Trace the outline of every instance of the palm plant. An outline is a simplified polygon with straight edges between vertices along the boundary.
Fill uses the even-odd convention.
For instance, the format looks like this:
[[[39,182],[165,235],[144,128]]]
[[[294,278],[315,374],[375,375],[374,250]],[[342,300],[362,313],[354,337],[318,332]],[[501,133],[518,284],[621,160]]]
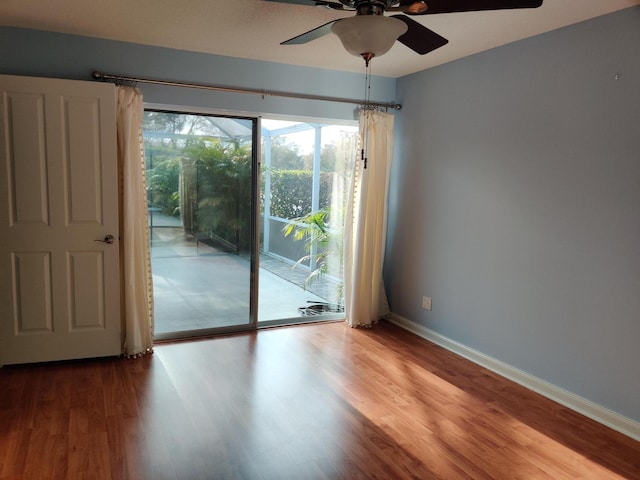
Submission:
[[[161,208],[163,214],[177,217],[180,213],[178,188],[180,171],[180,159],[177,157],[170,157],[159,162],[152,168],[147,171],[148,199],[150,205]]]
[[[251,147],[232,142],[199,141],[185,149],[190,163],[194,166],[192,183],[194,183],[197,202],[195,214],[196,218],[196,230],[206,235],[217,238],[231,245],[238,251],[248,251],[250,243],[251,197]]]
[[[304,241],[306,254],[297,261],[292,268],[309,263],[311,271],[304,282],[304,288],[306,289],[330,272],[331,260],[337,260],[338,266],[337,276],[339,280],[335,293],[337,305],[341,308],[343,291],[342,274],[343,248],[341,231],[331,230],[329,221],[330,211],[328,207],[289,221],[282,230],[285,237],[292,235],[295,241]]]

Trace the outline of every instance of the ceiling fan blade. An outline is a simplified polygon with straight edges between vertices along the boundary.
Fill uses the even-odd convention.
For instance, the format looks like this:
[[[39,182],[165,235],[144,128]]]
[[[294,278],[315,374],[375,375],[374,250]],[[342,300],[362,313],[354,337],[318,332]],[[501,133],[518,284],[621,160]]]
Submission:
[[[420,13],[414,15],[422,15],[461,12],[491,10],[512,9],[535,8],[542,6],[543,0],[458,0],[454,1],[450,0],[423,0],[427,6],[426,10]],[[405,1],[404,3],[414,4],[414,1]],[[408,11],[404,12],[408,14],[412,13]]]
[[[304,44],[314,40],[330,33],[332,33],[331,26],[338,20],[334,20],[327,23],[309,31],[292,38],[281,43],[281,45],[287,45]]]
[[[264,0],[279,3],[296,4],[308,6],[325,6],[334,9],[340,10],[344,9],[344,5],[336,1],[322,0]]]
[[[429,29],[412,19],[404,15],[393,15],[392,17],[404,22],[408,27],[407,32],[400,36],[397,40],[417,53],[423,55],[443,46],[447,44],[448,40]]]

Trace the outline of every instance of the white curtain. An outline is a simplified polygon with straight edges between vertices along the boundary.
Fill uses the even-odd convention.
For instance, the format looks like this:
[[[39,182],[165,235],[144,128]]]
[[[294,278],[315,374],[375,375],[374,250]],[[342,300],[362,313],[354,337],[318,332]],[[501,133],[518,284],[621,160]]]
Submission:
[[[118,161],[120,176],[120,248],[123,283],[121,291],[123,308],[123,353],[130,357],[140,356],[153,351],[153,305],[149,234],[142,132],[143,101],[141,92],[138,88],[118,86],[117,91],[117,127]]]
[[[348,324],[353,327],[368,327],[389,313],[389,308],[382,278],[382,272],[386,237],[387,215],[387,196],[393,152],[393,115],[371,110],[362,110],[360,116],[360,140],[366,160],[359,158],[356,163],[347,205],[347,214],[345,219],[344,256],[345,310]]]

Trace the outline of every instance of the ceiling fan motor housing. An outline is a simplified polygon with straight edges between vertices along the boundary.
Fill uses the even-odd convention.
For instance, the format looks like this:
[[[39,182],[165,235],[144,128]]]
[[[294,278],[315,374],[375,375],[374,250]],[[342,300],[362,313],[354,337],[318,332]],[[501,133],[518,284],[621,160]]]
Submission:
[[[347,7],[355,9],[358,15],[383,15],[386,8],[390,7],[398,0],[340,0],[341,3]]]
[[[381,4],[385,7],[390,7],[399,2],[396,0],[339,0],[342,4],[348,7],[353,8],[357,8],[361,4]]]
[[[339,0],[341,5],[351,10],[355,10],[357,15],[382,15],[387,11],[391,10],[398,11],[412,15],[425,13],[428,7],[424,0]]]

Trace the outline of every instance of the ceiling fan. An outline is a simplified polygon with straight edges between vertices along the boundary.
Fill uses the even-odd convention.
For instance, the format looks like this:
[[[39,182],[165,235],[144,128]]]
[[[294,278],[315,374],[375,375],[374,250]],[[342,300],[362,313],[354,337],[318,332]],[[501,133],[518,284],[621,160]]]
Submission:
[[[447,44],[448,40],[422,25],[408,16],[492,10],[536,8],[542,5],[544,0],[326,0],[266,0],[274,2],[325,7],[342,11],[356,11],[355,17],[337,19],[281,43],[283,45],[304,44],[333,32],[339,37],[345,48],[351,54],[363,57],[368,67],[371,58],[382,55],[390,49],[396,40],[421,55],[428,53]],[[401,14],[386,17],[384,12],[400,12]]]

